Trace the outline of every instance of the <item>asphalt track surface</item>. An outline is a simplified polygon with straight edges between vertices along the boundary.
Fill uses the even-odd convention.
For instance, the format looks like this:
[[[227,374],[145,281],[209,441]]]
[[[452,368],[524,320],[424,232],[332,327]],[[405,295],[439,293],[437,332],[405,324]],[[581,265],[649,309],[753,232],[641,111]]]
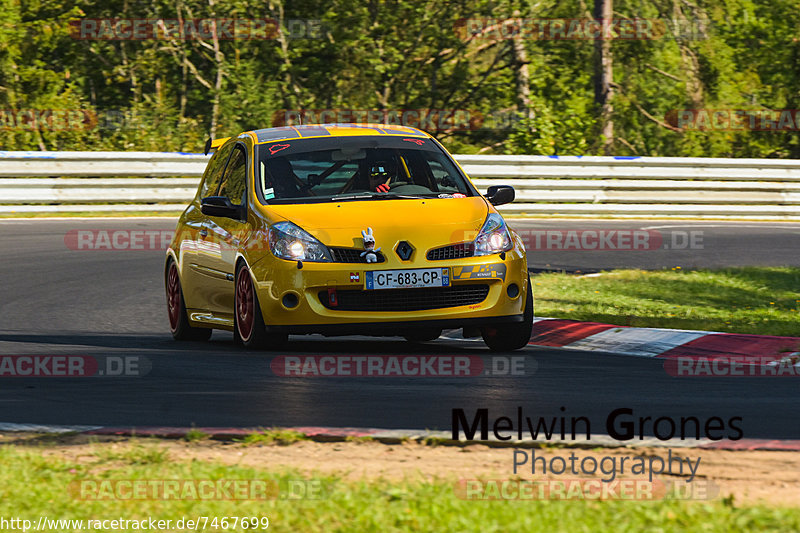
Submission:
[[[529,268],[575,270],[603,270],[625,268],[660,269],[678,267],[684,268],[718,268],[742,266],[800,266],[800,223],[767,222],[669,221],[551,220],[529,219],[512,221],[511,225],[528,240]],[[647,245],[632,249],[633,245],[626,247],[627,231],[634,230],[648,234]],[[577,233],[580,240],[584,233],[594,231],[599,237],[588,241],[590,245],[605,249],[585,249],[581,246],[574,246],[581,241],[570,240],[570,232]],[[607,238],[604,242],[600,237],[600,232]]]
[[[490,355],[481,342],[443,340],[414,346],[400,339],[358,337],[326,338],[319,336],[293,337],[289,347],[280,352],[247,352],[233,344],[231,333],[215,332],[209,343],[176,343],[168,332],[162,276],[164,255],[162,250],[134,251],[71,250],[63,236],[71,229],[172,229],[173,221],[152,219],[87,220],[0,220],[0,279],[4,282],[0,299],[0,355],[53,355],[138,356],[152,368],[141,377],[45,378],[0,378],[0,422],[121,426],[142,425],[252,427],[291,426],[375,427],[451,430],[451,408],[489,408],[490,419],[505,415],[514,418],[519,405],[528,417],[587,416],[594,433],[605,433],[605,419],[616,407],[632,408],[636,416],[741,418],[744,438],[800,439],[799,390],[792,378],[671,378],[664,372],[661,361],[613,354],[588,353],[533,346],[513,354],[524,356],[525,375],[458,378],[288,378],[275,375],[269,364],[278,355],[359,355],[394,354],[479,356],[491,367]],[[531,265],[587,268],[637,267],[646,268],[800,263],[800,224],[744,223],[530,221],[511,224],[520,229],[645,228],[671,226],[680,231],[704,231],[702,249],[676,251],[663,249],[637,252],[536,251]]]

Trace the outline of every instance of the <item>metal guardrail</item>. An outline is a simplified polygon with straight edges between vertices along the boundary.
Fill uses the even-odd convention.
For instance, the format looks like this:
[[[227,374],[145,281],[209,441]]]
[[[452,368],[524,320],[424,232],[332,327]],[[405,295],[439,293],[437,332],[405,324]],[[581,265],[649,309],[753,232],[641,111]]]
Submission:
[[[137,176],[157,177],[186,176],[198,177],[202,175],[209,157],[202,154],[162,152],[65,152],[13,151],[0,151],[0,178],[37,177],[84,177],[89,176],[100,177]]]
[[[508,183],[517,189],[517,201],[500,209],[512,214],[587,216],[682,216],[686,217],[800,219],[800,160],[635,157],[525,156],[455,155],[457,160],[482,191],[492,184]],[[134,211],[180,211],[193,196],[208,157],[200,154],[145,152],[0,152],[0,213],[91,211],[115,212]]]

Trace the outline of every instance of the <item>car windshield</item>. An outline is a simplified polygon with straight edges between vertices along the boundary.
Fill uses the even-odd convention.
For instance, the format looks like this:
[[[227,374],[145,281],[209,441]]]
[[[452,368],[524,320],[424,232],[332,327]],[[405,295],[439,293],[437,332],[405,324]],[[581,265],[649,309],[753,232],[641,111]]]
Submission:
[[[444,151],[429,138],[379,138],[372,137],[347,137],[304,139],[259,144],[258,181],[262,198],[267,203],[302,203],[332,201],[471,196],[475,194],[456,165]]]

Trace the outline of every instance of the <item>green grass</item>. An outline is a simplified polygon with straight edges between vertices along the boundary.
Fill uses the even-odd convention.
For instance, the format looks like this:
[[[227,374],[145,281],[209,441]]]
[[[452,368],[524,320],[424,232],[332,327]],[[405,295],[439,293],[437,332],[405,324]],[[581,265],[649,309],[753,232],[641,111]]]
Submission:
[[[236,441],[246,445],[265,444],[272,444],[274,443],[284,445],[289,444],[303,440],[308,440],[308,437],[303,433],[291,430],[281,429],[273,428],[275,429],[264,429],[256,433],[249,434],[240,440],[236,438]]]
[[[471,501],[457,498],[453,482],[349,482],[330,476],[314,476],[313,480],[321,490],[317,499],[288,499],[282,496],[266,501],[108,500],[102,501],[79,499],[67,487],[78,480],[185,479],[253,479],[268,480],[283,488],[304,478],[296,472],[284,469],[267,471],[198,461],[186,461],[149,454],[98,454],[75,462],[53,457],[44,457],[38,449],[4,446],[0,450],[0,516],[28,518],[35,522],[39,516],[71,519],[148,518],[177,520],[182,517],[210,516],[269,517],[269,531],[304,532],[531,531],[659,531],[664,532],[693,531],[716,532],[739,531],[797,531],[800,527],[800,508],[773,508],[762,506],[738,506],[730,499],[705,502],[667,501],[649,502],[525,501]]]
[[[426,446],[430,446],[434,447],[450,443],[452,441],[446,438],[435,436],[427,436],[422,441]]]
[[[800,336],[800,268],[775,267],[688,271],[676,267],[670,270],[653,271],[623,270],[603,273],[595,277],[580,277],[564,274],[541,274],[532,278],[535,298],[535,313],[540,316],[602,322],[626,326],[675,328],[785,336]]]
[[[209,435],[193,427],[184,435],[183,439],[189,442],[193,442],[203,440],[209,437]]]
[[[376,439],[370,436],[357,436],[349,435],[345,438],[345,442],[354,442],[361,443],[372,442],[376,442]]]
[[[121,462],[125,464],[140,465],[150,465],[163,463],[168,461],[168,455],[166,450],[161,449],[154,445],[133,444],[132,446],[123,447],[121,451],[116,450],[111,446],[95,443],[92,452],[98,463],[111,462]]]

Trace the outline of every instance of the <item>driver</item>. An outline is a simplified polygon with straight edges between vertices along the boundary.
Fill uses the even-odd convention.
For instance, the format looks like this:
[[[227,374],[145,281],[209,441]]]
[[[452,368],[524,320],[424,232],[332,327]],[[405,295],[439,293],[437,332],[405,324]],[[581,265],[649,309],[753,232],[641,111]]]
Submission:
[[[298,184],[299,180],[293,172],[293,168],[289,160],[285,157],[274,157],[268,160],[266,169],[272,179],[270,184],[274,191],[276,198],[296,198],[304,196],[300,190]],[[269,188],[268,185],[265,189]]]
[[[388,192],[390,188],[390,183],[392,179],[396,178],[397,174],[397,166],[392,160],[385,160],[383,161],[376,161],[371,167],[369,175],[369,189],[378,192]]]

